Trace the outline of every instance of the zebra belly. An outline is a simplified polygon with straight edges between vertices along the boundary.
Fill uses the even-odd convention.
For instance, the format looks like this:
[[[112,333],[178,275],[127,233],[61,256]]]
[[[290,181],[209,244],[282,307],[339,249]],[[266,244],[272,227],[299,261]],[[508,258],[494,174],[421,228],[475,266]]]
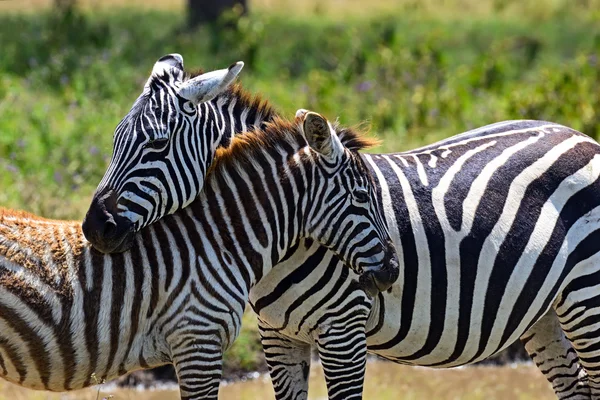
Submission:
[[[443,368],[452,367],[473,363],[487,358],[501,351],[520,337],[537,319],[537,314],[523,319],[518,323],[519,327],[508,335],[503,335],[504,329],[508,324],[508,313],[498,315],[493,324],[499,328],[493,330],[493,335],[487,336],[480,330],[481,322],[474,323],[468,335],[459,337],[455,326],[448,326],[459,319],[457,309],[445,316],[451,323],[437,325],[431,323],[431,314],[424,309],[415,308],[412,322],[408,327],[402,324],[402,313],[400,301],[391,294],[386,293],[372,306],[375,315],[380,307],[385,307],[385,320],[380,329],[374,330],[368,329],[367,344],[369,352],[402,364]]]

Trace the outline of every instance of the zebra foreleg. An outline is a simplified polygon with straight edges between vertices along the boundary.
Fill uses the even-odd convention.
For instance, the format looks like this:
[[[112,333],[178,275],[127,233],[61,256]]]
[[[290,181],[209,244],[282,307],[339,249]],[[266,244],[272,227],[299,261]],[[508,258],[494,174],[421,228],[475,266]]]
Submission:
[[[261,341],[272,382],[277,400],[306,400],[308,396],[308,379],[310,367],[311,355],[311,348],[310,344],[292,340],[278,332],[259,319],[259,329],[261,336]]]
[[[558,399],[583,400],[590,399],[590,391],[585,374],[577,355],[564,333],[554,310],[551,310],[522,335],[521,340],[530,356],[547,379],[551,384]]]
[[[362,399],[362,394],[366,363],[367,348],[365,331],[366,315],[355,315],[351,318],[330,326],[320,332],[316,338],[317,347],[324,372],[328,390],[328,396],[330,400],[357,400]]]
[[[196,342],[192,343],[187,343],[172,350],[173,363],[177,373],[182,400],[217,400],[220,381],[222,373],[222,348],[219,344],[214,342],[206,343],[200,343]]]

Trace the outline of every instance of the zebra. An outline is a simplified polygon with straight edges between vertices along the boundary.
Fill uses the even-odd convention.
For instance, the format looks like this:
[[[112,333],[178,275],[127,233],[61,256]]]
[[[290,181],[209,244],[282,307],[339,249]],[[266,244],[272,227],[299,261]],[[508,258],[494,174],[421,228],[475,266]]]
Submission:
[[[182,399],[217,399],[222,355],[238,334],[250,290],[299,239],[308,238],[327,246],[356,271],[399,266],[378,203],[374,201],[373,180],[358,154],[344,146],[327,121],[318,114],[308,113],[293,123],[277,118],[263,127],[236,137],[228,148],[219,150],[201,194],[186,207],[166,216],[136,233],[126,252],[108,254],[95,250],[85,238],[78,222],[47,220],[31,214],[4,209],[0,210],[0,373],[5,379],[29,388],[59,391],[78,389],[138,369],[173,363],[177,371]],[[367,145],[369,141],[356,135],[351,143]]]
[[[362,154],[364,160],[376,178],[377,193],[401,263],[400,277],[390,289],[371,298],[353,287],[354,273],[343,268],[339,259],[314,241],[303,241],[250,291],[250,302],[258,316],[261,338],[277,399],[306,399],[310,347],[315,343],[324,369],[330,399],[361,399],[367,351],[397,363],[438,368],[454,367],[481,361],[520,339],[559,399],[600,399],[600,298],[597,294],[600,283],[600,145],[576,130],[550,122],[523,120],[488,125],[412,151],[389,154]]]

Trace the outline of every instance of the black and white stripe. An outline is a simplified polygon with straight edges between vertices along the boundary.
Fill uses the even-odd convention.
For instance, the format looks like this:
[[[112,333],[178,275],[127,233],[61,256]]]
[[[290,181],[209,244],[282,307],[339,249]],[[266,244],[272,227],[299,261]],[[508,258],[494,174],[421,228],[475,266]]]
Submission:
[[[113,155],[109,166],[97,189],[90,213],[98,214],[96,223],[89,217],[83,231],[96,236],[97,248],[106,251],[125,250],[117,242],[128,232],[136,232],[153,222],[188,205],[198,194],[202,188],[206,174],[213,160],[216,149],[223,144],[227,144],[233,133],[248,130],[273,116],[272,110],[230,86],[242,68],[243,63],[239,62],[226,69],[206,73],[191,77],[184,72],[182,57],[176,53],[162,57],[157,61],[140,97],[135,102],[131,110],[118,125],[115,131]],[[107,202],[116,204],[117,212],[105,221],[100,217]]]
[[[347,265],[372,277],[380,287],[393,283],[377,281],[377,272],[398,264],[379,207],[373,199],[372,177],[357,154],[344,148],[328,123],[320,116],[309,112],[301,124],[276,120],[264,129],[241,136],[229,149],[220,152],[203,191],[189,206],[145,228],[135,235],[130,250],[116,254],[104,254],[92,249],[77,223],[46,220],[29,214],[4,210],[0,212],[0,374],[6,379],[30,388],[59,391],[75,389],[94,384],[95,380],[111,379],[133,370],[172,363],[176,366],[183,399],[216,399],[221,375],[221,356],[238,334],[249,291],[302,237],[319,241],[344,259]],[[346,235],[346,227],[361,226],[362,235]]]
[[[259,317],[265,352],[278,399],[306,399],[310,346],[315,342],[324,367],[331,399],[361,399],[366,350],[398,363],[435,367],[450,367],[476,362],[495,354],[519,338],[552,385],[559,399],[600,399],[600,295],[600,146],[587,136],[558,124],[536,121],[508,121],[477,129],[416,150],[397,154],[363,155],[376,180],[391,236],[395,243],[401,265],[400,277],[390,290],[371,300],[353,287],[354,276],[329,252],[313,242],[303,242],[252,289],[250,300]]]

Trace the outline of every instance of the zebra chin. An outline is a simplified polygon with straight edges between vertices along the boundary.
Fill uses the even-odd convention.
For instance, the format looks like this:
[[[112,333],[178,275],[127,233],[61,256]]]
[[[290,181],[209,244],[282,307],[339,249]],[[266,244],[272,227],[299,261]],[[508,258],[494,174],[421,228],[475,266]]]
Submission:
[[[100,252],[108,254],[116,253],[120,253],[128,251],[133,245],[135,236],[135,232],[133,230],[126,233],[123,237],[116,240],[105,241],[99,240],[101,241],[96,240],[92,241],[88,239],[88,240],[92,245],[93,248]]]
[[[129,250],[133,244],[135,236],[135,228],[134,223],[116,213],[116,196],[113,190],[106,190],[98,194],[96,194],[82,224],[82,230],[85,237],[95,249],[103,253],[119,253]]]

